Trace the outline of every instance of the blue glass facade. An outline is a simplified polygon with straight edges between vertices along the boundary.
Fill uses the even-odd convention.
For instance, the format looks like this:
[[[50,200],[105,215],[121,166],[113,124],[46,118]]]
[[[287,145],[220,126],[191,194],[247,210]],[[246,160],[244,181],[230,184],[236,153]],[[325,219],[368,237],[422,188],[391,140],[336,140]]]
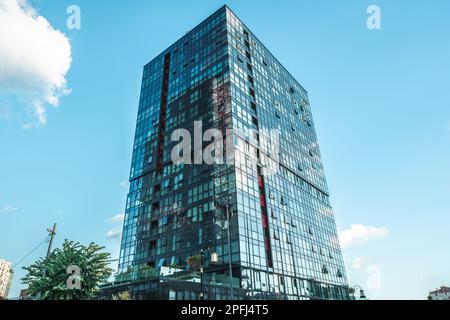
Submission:
[[[145,275],[158,273],[163,267],[190,271],[188,260],[202,252],[204,273],[200,290],[195,280],[183,282],[180,277],[164,285],[162,297],[181,299],[197,299],[199,291],[209,299],[348,299],[347,280],[310,107],[307,93],[228,7],[224,6],[145,66],[144,70],[130,177],[130,190],[127,200],[118,274],[137,274],[131,290],[136,299],[156,297],[150,293],[156,286]],[[194,133],[194,121],[202,121],[203,130],[217,128],[223,133],[226,141],[233,141],[233,162],[226,164],[173,164],[170,154],[177,142],[171,141],[171,134],[180,127]],[[264,141],[274,141],[268,130],[276,130],[279,134],[276,156],[262,146]],[[210,253],[217,253],[220,262],[213,264],[209,257]],[[277,162],[275,169],[266,163]],[[225,129],[233,129],[233,135],[229,135]]]

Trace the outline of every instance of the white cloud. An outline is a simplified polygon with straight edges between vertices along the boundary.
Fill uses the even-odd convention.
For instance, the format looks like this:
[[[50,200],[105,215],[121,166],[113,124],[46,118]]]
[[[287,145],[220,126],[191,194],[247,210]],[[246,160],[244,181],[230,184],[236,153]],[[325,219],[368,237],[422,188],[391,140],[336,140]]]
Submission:
[[[55,30],[45,18],[37,13],[26,0],[0,0],[0,101],[14,97],[16,102],[23,104],[26,113],[33,112],[33,120],[26,125],[26,127],[45,125],[47,121],[46,110],[48,105],[58,107],[60,97],[70,93],[67,87],[66,75],[70,68],[72,60],[71,55],[71,46],[67,37],[60,30]]]
[[[366,265],[372,261],[372,260],[373,259],[364,257],[362,258],[355,258],[352,263],[352,268],[355,270],[359,270],[363,268]]]
[[[129,182],[124,180],[125,181],[121,181],[120,185],[122,188],[126,188],[128,186]]]
[[[107,232],[106,236],[108,240],[112,240],[119,241],[121,240],[122,232],[122,228],[116,228],[112,229],[109,229]],[[122,223],[125,215],[122,213],[120,213],[106,220],[106,222],[111,223]]]
[[[367,243],[370,239],[375,238],[385,238],[389,237],[389,230],[383,227],[380,228],[376,227],[366,226],[359,224],[351,225],[351,228],[339,232],[339,236],[342,247],[346,247],[354,245],[359,245]]]
[[[124,218],[125,215],[122,213],[120,213],[106,220],[106,222],[114,223],[118,223],[123,222]]]
[[[122,234],[122,230],[120,229],[109,229],[106,236],[108,240],[113,240],[120,241],[121,239]]]
[[[16,212],[20,209],[18,208],[10,205],[6,205],[2,208],[0,208],[0,214],[8,214]]]

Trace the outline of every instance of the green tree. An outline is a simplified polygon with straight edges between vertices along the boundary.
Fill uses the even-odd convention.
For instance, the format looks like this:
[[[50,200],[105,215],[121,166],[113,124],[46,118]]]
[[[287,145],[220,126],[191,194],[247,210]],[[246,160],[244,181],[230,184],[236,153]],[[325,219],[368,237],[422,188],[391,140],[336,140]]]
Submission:
[[[202,259],[201,255],[197,254],[198,255],[195,255],[188,257],[187,262],[190,267],[191,270],[193,271],[197,271],[200,269],[201,265],[201,261]]]
[[[31,296],[44,300],[89,300],[95,298],[99,290],[99,286],[107,282],[113,271],[109,266],[110,254],[102,252],[105,248],[92,243],[86,246],[71,241],[65,240],[61,249],[57,249],[47,258],[42,258],[30,266],[24,268],[27,272],[26,276],[21,281],[28,286]]]
[[[125,292],[121,292],[116,295],[113,295],[113,300],[117,300],[121,301],[126,300],[131,300],[131,297],[129,291],[123,291]]]

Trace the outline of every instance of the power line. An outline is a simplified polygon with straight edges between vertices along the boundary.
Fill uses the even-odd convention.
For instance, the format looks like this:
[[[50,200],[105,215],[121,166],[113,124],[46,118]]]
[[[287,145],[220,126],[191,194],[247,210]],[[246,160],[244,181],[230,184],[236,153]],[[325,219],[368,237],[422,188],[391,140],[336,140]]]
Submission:
[[[33,249],[22,259],[11,268],[14,269],[19,265],[32,254],[40,247],[46,242],[49,240],[50,236],[49,234],[40,244]]]

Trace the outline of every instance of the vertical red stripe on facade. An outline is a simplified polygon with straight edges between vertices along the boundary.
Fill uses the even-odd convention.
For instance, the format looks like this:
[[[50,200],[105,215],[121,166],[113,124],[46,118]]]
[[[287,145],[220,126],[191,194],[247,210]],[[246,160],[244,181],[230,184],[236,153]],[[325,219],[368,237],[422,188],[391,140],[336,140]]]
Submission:
[[[266,255],[266,259],[268,267],[273,268],[273,263],[271,245],[270,237],[269,222],[267,213],[266,202],[264,179],[263,175],[261,173],[261,168],[258,167],[258,178],[260,197],[260,201],[262,217],[262,225],[264,233],[264,239]]]
[[[166,114],[168,99],[168,86],[169,82],[170,62],[170,52],[165,56],[164,60],[163,81],[160,108],[158,135],[157,161],[157,171],[162,170],[163,166],[163,155],[165,135],[166,123]]]

